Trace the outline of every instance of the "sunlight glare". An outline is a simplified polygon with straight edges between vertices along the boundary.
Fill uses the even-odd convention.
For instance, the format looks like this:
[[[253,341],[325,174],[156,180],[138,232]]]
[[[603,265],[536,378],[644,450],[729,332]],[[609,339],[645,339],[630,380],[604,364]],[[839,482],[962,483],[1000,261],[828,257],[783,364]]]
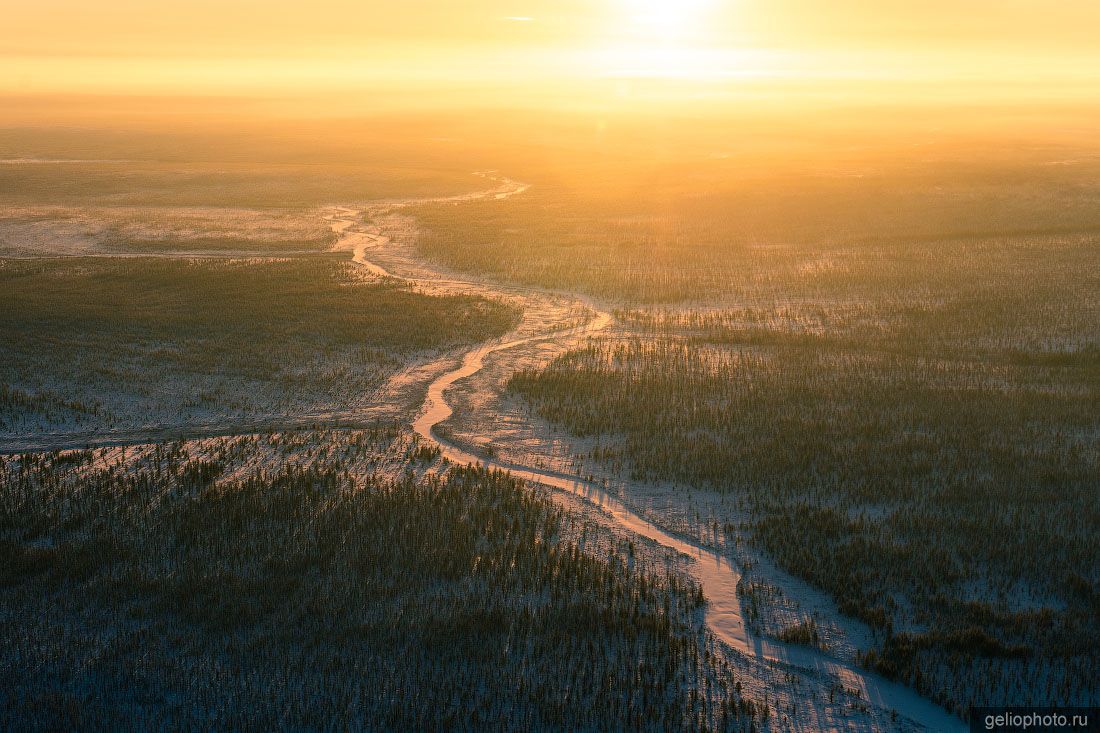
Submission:
[[[650,40],[659,40],[663,42],[683,43],[696,39],[702,30],[707,10],[714,0],[623,0],[630,21],[631,31]]]
[[[609,75],[657,78],[700,78],[712,76],[716,73],[716,49],[707,31],[708,12],[714,4],[714,0],[618,0],[623,13],[621,42],[603,48],[601,68]]]

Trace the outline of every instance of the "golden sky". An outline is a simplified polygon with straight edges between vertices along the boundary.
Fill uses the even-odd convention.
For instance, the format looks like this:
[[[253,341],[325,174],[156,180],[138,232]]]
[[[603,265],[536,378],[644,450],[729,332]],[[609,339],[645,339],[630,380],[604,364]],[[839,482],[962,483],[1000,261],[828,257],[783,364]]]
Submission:
[[[1100,75],[1100,3],[1096,0],[571,0],[387,0],[295,0],[0,0],[0,90],[10,92],[228,91],[334,88],[421,82],[436,83],[634,77],[700,79],[730,83],[764,79],[986,80],[1022,84],[1093,84]]]

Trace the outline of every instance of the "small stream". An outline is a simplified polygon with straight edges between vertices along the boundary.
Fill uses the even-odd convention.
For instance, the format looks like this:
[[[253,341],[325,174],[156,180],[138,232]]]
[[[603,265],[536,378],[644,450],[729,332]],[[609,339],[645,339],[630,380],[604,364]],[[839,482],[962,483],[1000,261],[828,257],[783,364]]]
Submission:
[[[600,486],[565,473],[539,469],[476,455],[437,430],[454,413],[445,393],[452,385],[481,371],[487,356],[526,344],[596,334],[612,324],[612,315],[585,301],[596,313],[588,323],[566,330],[546,329],[544,333],[475,347],[465,355],[460,366],[437,377],[428,388],[422,411],[413,423],[413,429],[425,442],[438,445],[446,458],[458,464],[474,464],[506,470],[514,476],[578,496],[600,507],[623,528],[692,558],[688,572],[701,585],[707,601],[705,616],[707,626],[720,640],[739,653],[782,665],[788,665],[837,679],[847,688],[858,690],[864,700],[877,707],[891,710],[932,731],[966,731],[963,721],[910,689],[811,647],[789,644],[751,634],[746,625],[736,588],[742,573],[726,556],[669,533],[630,510],[623,502]],[[342,248],[353,250],[355,261],[379,277],[398,277],[367,258],[368,249],[385,245],[389,241],[379,232],[355,230],[357,211],[341,208],[330,219],[333,229],[341,238]],[[500,178],[501,187],[481,194],[445,198],[438,201],[471,200],[475,198],[503,198],[526,190],[526,186]],[[461,286],[461,281],[400,278],[419,286],[440,285]],[[412,202],[386,202],[386,208],[395,209],[405,205],[431,203],[431,199]]]

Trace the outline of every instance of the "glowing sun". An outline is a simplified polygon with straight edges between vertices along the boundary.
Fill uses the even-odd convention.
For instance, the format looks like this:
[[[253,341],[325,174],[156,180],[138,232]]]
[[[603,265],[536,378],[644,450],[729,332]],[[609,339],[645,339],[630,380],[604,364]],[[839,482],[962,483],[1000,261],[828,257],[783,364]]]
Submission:
[[[599,66],[612,76],[685,78],[700,78],[713,75],[721,65],[712,42],[709,23],[714,0],[617,0],[621,9],[619,17],[620,29],[616,42],[601,49]]]
[[[659,40],[665,42],[684,43],[698,37],[704,29],[707,9],[713,4],[713,0],[620,0],[625,4],[631,30],[635,34],[646,36],[651,40]]]

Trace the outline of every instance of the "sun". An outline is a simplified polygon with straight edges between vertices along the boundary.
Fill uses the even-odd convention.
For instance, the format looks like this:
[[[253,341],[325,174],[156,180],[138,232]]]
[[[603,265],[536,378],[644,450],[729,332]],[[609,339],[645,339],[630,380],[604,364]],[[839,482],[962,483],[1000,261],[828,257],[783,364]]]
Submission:
[[[644,37],[648,40],[657,40],[667,43],[688,43],[698,38],[704,29],[708,9],[713,4],[713,0],[621,0],[625,6],[626,14],[628,18],[628,29],[632,35]]]
[[[702,78],[713,75],[722,66],[710,26],[714,0],[616,0],[619,8],[616,32],[612,41],[598,51],[596,67],[613,77],[663,78]]]

